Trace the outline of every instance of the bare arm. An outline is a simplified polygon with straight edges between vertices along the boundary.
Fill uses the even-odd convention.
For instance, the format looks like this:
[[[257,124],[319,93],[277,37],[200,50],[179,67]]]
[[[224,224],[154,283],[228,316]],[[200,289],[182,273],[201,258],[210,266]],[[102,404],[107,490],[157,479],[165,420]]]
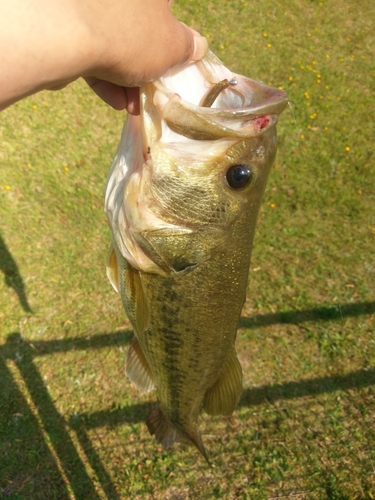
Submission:
[[[0,83],[0,110],[22,98],[43,89],[57,89],[82,76],[101,98],[117,109],[127,108],[129,112],[138,113],[137,91],[136,86],[159,77],[176,64],[201,58],[207,49],[205,40],[172,16],[167,0],[2,0],[0,4],[0,48],[1,60]]]

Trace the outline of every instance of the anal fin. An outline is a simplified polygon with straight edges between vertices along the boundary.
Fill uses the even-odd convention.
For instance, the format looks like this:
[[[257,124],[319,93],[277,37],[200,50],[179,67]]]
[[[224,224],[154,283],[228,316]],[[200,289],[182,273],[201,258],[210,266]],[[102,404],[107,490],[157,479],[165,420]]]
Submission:
[[[242,383],[242,369],[237,357],[235,349],[233,348],[226,362],[222,373],[220,377],[212,387],[206,391],[203,403],[203,407],[206,412],[211,415],[221,415],[228,416],[232,414],[240,399],[243,390]]]
[[[138,390],[145,393],[153,390],[155,386],[152,373],[148,363],[137,338],[135,338],[127,353],[125,369],[126,374]]]
[[[174,443],[179,441],[178,431],[176,427],[166,419],[163,413],[159,407],[157,407],[152,409],[147,419],[146,424],[151,435],[155,435],[156,440],[162,445],[164,449],[172,447]]]

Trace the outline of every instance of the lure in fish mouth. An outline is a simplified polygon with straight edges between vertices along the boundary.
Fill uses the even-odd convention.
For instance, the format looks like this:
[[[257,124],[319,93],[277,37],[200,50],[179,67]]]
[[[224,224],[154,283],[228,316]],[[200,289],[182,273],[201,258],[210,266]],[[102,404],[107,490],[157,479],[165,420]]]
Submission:
[[[276,121],[288,102],[286,93],[231,72],[210,52],[201,62],[171,69],[162,79],[141,87],[141,116],[127,116],[121,141],[108,177],[105,196],[105,208],[112,234],[112,242],[107,263],[107,274],[116,291],[120,293],[125,310],[134,328],[135,339],[127,354],[126,373],[134,385],[144,393],[156,388],[159,404],[146,419],[149,430],[164,447],[172,446],[176,440],[193,443],[207,459],[207,455],[198,428],[198,417],[202,409],[212,415],[231,415],[242,394],[242,373],[235,349],[236,329],[246,294],[251,250],[257,216],[269,171],[276,153]]]

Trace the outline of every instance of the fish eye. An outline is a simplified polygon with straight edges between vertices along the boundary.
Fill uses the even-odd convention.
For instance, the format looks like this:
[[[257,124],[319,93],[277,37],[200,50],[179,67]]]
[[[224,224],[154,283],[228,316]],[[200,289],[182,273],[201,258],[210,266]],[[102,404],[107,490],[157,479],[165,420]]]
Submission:
[[[233,189],[241,189],[248,185],[253,178],[253,174],[252,169],[247,165],[241,164],[237,164],[232,166],[227,170],[226,177],[228,185]]]

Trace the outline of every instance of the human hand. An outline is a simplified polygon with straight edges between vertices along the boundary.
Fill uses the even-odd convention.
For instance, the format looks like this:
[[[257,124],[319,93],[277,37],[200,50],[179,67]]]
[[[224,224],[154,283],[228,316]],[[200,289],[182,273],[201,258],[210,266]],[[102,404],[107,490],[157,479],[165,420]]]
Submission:
[[[92,76],[85,77],[86,82],[103,100],[116,109],[127,109],[130,114],[139,114],[139,86],[143,83],[157,79],[173,66],[181,63],[198,60],[203,57],[207,49],[207,41],[196,32],[176,20],[171,12],[167,1],[162,0],[127,1],[127,21],[115,28],[117,31],[116,38],[111,35],[108,41],[111,45],[111,50],[104,50],[102,59]],[[130,32],[128,26],[132,26]]]

